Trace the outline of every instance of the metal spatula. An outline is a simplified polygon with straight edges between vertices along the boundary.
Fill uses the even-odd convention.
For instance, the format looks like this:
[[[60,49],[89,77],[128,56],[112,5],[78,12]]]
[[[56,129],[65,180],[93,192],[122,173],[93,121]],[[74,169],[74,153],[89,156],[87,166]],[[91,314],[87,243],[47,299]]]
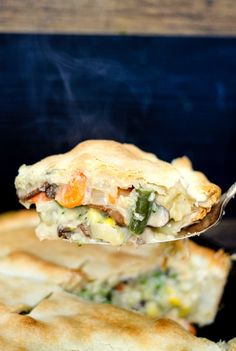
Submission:
[[[224,212],[225,208],[230,200],[235,196],[236,192],[236,183],[234,183],[228,190],[228,191],[223,194],[216,205],[214,205],[210,212],[200,221],[192,225],[182,229],[174,238],[166,241],[168,241],[177,240],[190,237],[192,236],[199,235],[205,232],[209,229],[218,224],[224,214]]]

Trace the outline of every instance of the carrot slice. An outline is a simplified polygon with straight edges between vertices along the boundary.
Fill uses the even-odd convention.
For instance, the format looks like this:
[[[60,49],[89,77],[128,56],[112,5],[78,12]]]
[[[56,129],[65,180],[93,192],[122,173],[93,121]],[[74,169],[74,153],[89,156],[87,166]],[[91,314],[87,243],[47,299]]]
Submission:
[[[61,186],[58,191],[56,195],[55,200],[62,206],[68,208],[73,208],[81,205],[83,200],[87,185],[87,179],[85,175],[81,172],[79,172],[72,180],[69,184]]]
[[[41,192],[37,194],[28,200],[28,202],[32,203],[34,204],[38,202],[42,202],[51,201],[51,199],[47,197],[45,193],[43,192]]]
[[[110,193],[108,196],[109,203],[113,204],[114,205],[116,203],[117,199],[117,194],[115,194],[115,195]]]
[[[125,284],[121,282],[119,283],[115,286],[115,290],[120,291],[120,292],[124,290],[125,288]]]

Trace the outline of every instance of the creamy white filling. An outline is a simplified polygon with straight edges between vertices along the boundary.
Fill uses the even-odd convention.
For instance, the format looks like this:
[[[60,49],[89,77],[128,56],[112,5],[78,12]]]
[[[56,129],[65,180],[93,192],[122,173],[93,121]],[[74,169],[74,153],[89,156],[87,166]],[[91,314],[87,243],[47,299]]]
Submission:
[[[122,227],[116,224],[114,220],[103,212],[94,209],[90,209],[86,206],[82,206],[71,209],[68,209],[61,206],[55,201],[51,200],[52,201],[38,202],[36,205],[41,221],[36,230],[36,232],[40,239],[56,239],[60,230],[65,230],[68,234],[64,237],[72,242],[79,243],[77,244],[104,242],[113,245],[121,245],[125,242],[131,242],[135,244],[154,243],[158,240],[163,240],[172,239],[181,228],[191,222],[191,218],[187,218],[186,221],[180,221],[178,222],[170,221],[164,226],[160,228],[154,228],[147,226],[142,234],[136,235],[130,232],[127,227]],[[89,235],[86,235],[79,225],[83,224],[88,227]]]
[[[187,285],[183,283],[176,273],[158,271],[135,278],[132,278],[124,282],[120,282],[116,285],[111,285],[107,282],[99,282],[97,281],[89,283],[78,294],[86,299],[94,301],[98,303],[111,303],[123,308],[140,312],[154,318],[165,315],[166,316],[171,316],[174,318],[187,318],[198,302],[199,290],[193,294],[194,285],[194,281],[189,281]]]
[[[55,200],[40,202],[36,204],[37,210],[40,214],[41,222],[36,231],[36,232],[41,239],[47,238],[54,239],[58,237],[58,233],[67,232],[64,238],[74,242],[82,243],[93,242],[102,242],[109,243],[113,245],[120,245],[128,241],[139,244],[146,243],[153,243],[159,240],[173,239],[182,227],[186,226],[192,223],[193,207],[193,201],[184,194],[181,184],[175,188],[171,189],[168,195],[162,195],[150,192],[150,200],[154,201],[152,212],[148,220],[147,225],[142,234],[137,235],[129,231],[128,226],[132,217],[137,221],[142,221],[144,218],[143,214],[135,212],[135,208],[138,197],[137,191],[133,190],[117,197],[114,205],[109,205],[109,194],[99,190],[93,190],[89,192],[91,197],[85,201],[98,206],[103,206],[119,213],[124,220],[125,226],[118,225],[113,218],[109,217],[102,209],[100,210],[90,208],[86,205],[77,207],[70,209],[60,206]],[[81,224],[85,225],[88,229],[81,227]],[[63,234],[59,235],[63,237]]]
[[[66,233],[64,237],[69,240],[81,244],[89,242],[94,238],[94,242],[101,241],[116,245],[120,245],[127,240],[127,238],[130,234],[126,227],[121,227],[117,225],[113,219],[100,211],[84,206],[82,206],[71,209],[64,208],[52,200],[53,201],[39,202],[36,205],[41,221],[36,230],[37,235],[42,239],[48,238],[49,239],[54,239],[60,236],[60,231]],[[82,224],[88,228],[88,234],[80,227]]]

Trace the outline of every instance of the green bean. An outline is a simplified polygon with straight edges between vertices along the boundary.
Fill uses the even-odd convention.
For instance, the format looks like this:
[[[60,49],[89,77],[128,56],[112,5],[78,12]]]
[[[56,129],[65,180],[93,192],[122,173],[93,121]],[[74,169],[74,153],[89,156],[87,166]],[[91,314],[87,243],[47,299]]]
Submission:
[[[138,197],[136,203],[135,209],[132,214],[131,220],[128,227],[130,231],[136,234],[142,234],[147,224],[147,223],[152,211],[153,204],[155,197],[153,196],[151,191],[143,190],[141,189],[137,189]]]

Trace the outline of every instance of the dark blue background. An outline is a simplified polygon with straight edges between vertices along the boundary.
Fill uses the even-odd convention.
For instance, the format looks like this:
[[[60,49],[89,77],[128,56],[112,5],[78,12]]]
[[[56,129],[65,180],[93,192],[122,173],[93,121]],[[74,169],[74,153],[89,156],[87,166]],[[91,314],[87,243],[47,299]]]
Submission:
[[[168,161],[177,156],[188,155],[192,160],[195,167],[203,171],[224,190],[235,181],[236,119],[236,38],[145,37],[109,36],[22,35],[0,34],[0,149],[0,178],[1,192],[0,211],[10,210],[19,207],[16,197],[13,183],[19,166],[23,163],[30,164],[49,154],[67,151],[82,140],[89,138],[105,138],[134,143]],[[233,269],[223,301],[225,308],[220,312],[214,325],[200,330],[198,334],[207,336],[215,340],[227,339],[236,335],[234,323],[229,324],[229,317],[235,317],[235,269]],[[235,216],[235,204],[231,203],[227,212],[228,216]]]
[[[236,39],[215,38],[95,36],[35,35],[2,35],[0,37],[0,110],[1,124],[0,139],[1,155],[0,153],[2,196],[0,211],[17,207],[13,182],[19,165],[32,163],[47,155],[66,151],[82,140],[89,138],[105,138],[134,143],[168,161],[175,157],[187,154],[192,160],[195,167],[205,172],[211,180],[217,183],[225,190],[235,179],[236,119]]]

